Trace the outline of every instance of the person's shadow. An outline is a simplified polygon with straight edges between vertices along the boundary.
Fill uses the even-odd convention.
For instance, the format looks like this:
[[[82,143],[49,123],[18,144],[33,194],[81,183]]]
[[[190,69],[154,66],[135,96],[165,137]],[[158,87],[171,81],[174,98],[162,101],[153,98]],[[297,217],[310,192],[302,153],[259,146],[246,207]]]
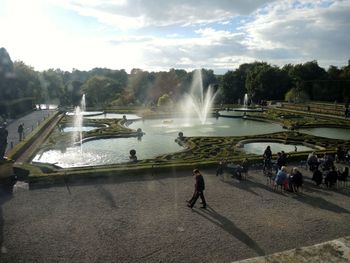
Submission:
[[[237,227],[234,223],[225,217],[217,213],[212,207],[208,206],[207,205],[207,209],[204,209],[200,212],[196,210],[192,210],[195,212],[212,223],[218,226],[234,237],[236,238],[252,249],[260,256],[266,255],[263,249],[252,239],[243,231]]]
[[[4,239],[3,235],[4,221],[3,212],[2,208],[3,204],[10,200],[12,198],[13,192],[13,188],[15,181],[11,181],[4,184],[2,183],[0,183],[0,257],[1,259],[1,254],[6,253],[6,249],[3,245]]]

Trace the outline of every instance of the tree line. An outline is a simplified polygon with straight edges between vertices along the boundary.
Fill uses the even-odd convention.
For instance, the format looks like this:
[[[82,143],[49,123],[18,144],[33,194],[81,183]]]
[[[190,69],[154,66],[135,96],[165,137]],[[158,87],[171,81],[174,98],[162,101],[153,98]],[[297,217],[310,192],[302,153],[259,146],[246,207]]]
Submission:
[[[150,72],[140,69],[133,69],[129,74],[124,70],[115,70],[104,68],[97,68],[87,71],[82,71],[75,69],[70,72],[57,69],[50,69],[40,72],[21,61],[12,61],[5,48],[0,48],[0,114],[6,114],[9,108],[16,108],[21,112],[29,109],[20,109],[26,104],[26,108],[34,106],[29,104],[52,103],[64,106],[73,106],[79,104],[82,94],[86,93],[87,105],[102,108],[117,106],[139,105],[150,106],[169,101],[175,103],[181,99],[184,94],[189,92],[193,78],[194,72],[188,72],[182,69],[172,69],[168,71]],[[299,101],[307,99],[325,101],[348,102],[350,95],[350,59],[348,65],[341,67],[331,66],[326,70],[319,66],[316,60],[300,64],[288,64],[282,67],[273,66],[265,62],[257,62],[241,64],[237,69],[229,71],[222,75],[217,75],[210,69],[202,69],[203,85],[205,89],[211,84],[217,92],[216,103],[221,104],[231,104],[243,99],[245,92],[256,103],[262,100],[282,100]]]

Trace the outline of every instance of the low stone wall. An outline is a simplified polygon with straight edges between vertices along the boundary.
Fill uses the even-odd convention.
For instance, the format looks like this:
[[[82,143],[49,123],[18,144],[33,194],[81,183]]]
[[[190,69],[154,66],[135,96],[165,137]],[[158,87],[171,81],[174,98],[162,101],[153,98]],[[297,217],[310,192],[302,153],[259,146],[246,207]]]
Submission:
[[[342,238],[318,244],[311,246],[298,248],[269,255],[260,257],[252,258],[244,260],[232,262],[235,263],[263,263],[272,262],[276,263],[280,262],[287,263],[301,263],[305,262],[309,263],[316,262],[335,262],[339,263],[346,262],[350,262],[350,236]]]

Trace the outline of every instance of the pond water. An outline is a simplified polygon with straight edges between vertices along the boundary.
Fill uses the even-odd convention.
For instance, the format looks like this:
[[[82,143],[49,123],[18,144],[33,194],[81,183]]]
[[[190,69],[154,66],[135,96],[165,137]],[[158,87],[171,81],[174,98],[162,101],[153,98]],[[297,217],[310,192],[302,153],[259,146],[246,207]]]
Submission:
[[[306,129],[299,129],[298,132],[299,132],[315,136],[323,137],[328,138],[346,140],[350,140],[350,129],[342,128],[308,128]]]
[[[103,115],[103,112],[101,111],[82,111],[81,114],[85,117],[92,116],[96,116]],[[69,116],[75,116],[76,113],[74,112],[67,112],[66,115]]]
[[[173,141],[178,137],[178,132],[183,132],[184,136],[232,136],[255,135],[284,131],[280,125],[271,123],[261,122],[239,118],[208,118],[206,124],[202,125],[198,119],[194,118],[185,119],[183,118],[178,118],[137,120],[132,122],[129,127],[136,130],[140,127],[145,134],[139,141],[137,138],[115,138],[94,140],[83,142],[82,151],[80,146],[72,147],[67,148],[65,152],[58,150],[52,150],[36,155],[33,161],[37,162],[50,163],[63,167],[73,167],[112,164],[127,162],[129,161],[129,150],[134,149],[139,160],[150,159],[160,155],[177,152],[185,149]],[[269,144],[273,152],[276,153],[280,151],[291,152],[295,151],[295,146],[297,147],[297,151],[312,151],[313,149],[302,145],[288,145],[280,143],[270,142],[257,142],[244,144],[244,152],[261,155]],[[335,136],[345,139],[350,139],[349,129],[322,128],[316,128],[312,129],[304,129],[298,131],[307,133],[312,131],[313,135],[331,138]],[[123,114],[118,115],[111,115],[110,117],[122,118]],[[131,116],[126,115],[128,119],[139,117],[137,115]],[[84,129],[92,129],[97,128],[85,126]],[[103,115],[90,118],[103,117]]]
[[[153,158],[159,155],[185,150],[185,149],[174,142],[175,137],[163,135],[152,135],[139,139],[134,137],[130,138],[117,138],[93,140],[85,142],[82,147],[78,146],[67,148],[65,152],[61,152],[60,150],[50,150],[36,156],[33,160],[35,162],[50,163],[64,168],[69,167],[74,167],[100,165],[113,164],[127,162],[129,161],[129,152],[132,148],[136,150],[136,155],[139,160]]]
[[[139,160],[153,158],[159,155],[177,152],[185,149],[173,141],[178,137],[178,134],[181,130],[185,136],[227,136],[252,135],[275,132],[283,130],[279,125],[274,124],[241,119],[221,118],[208,118],[206,125],[201,125],[198,119],[192,118],[188,119],[178,118],[173,119],[163,119],[141,120],[135,121],[129,126],[134,129],[140,128],[146,133],[140,140],[133,138],[115,138],[94,140],[83,142],[82,151],[80,146],[72,147],[67,148],[65,152],[58,150],[50,150],[36,155],[33,161],[38,162],[55,164],[61,167],[73,167],[110,164],[129,162],[129,150],[134,149]]]
[[[89,126],[85,126],[78,128],[80,127],[75,127],[69,126],[71,127],[65,127],[63,128],[63,132],[69,132],[84,131],[90,131],[96,129],[101,128],[103,127]]]
[[[133,114],[125,114],[112,113],[108,113],[104,114],[95,116],[88,116],[83,118],[92,119],[122,119],[124,115],[126,116],[127,120],[136,120],[141,119],[141,117],[137,115]]]
[[[179,132],[183,132],[184,136],[231,136],[254,135],[277,132],[285,130],[280,125],[272,123],[253,121],[240,118],[223,118],[208,118],[205,124],[203,126],[197,118],[190,118],[186,119],[182,118],[156,119],[150,119],[133,122],[129,127],[133,129],[141,128],[146,134],[172,134],[175,139]]]
[[[275,154],[282,151],[287,152],[295,152],[295,146],[298,152],[299,151],[310,151],[314,150],[313,148],[304,146],[305,145],[286,144],[274,142],[253,142],[255,143],[250,143],[244,144],[244,146],[243,150],[247,153],[260,155],[262,156],[267,146],[270,145],[272,153]]]

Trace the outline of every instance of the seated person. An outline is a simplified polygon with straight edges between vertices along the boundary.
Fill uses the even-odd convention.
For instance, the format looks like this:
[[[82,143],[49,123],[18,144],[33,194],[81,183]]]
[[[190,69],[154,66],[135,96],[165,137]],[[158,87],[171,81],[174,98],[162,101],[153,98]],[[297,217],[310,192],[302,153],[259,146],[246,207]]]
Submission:
[[[242,169],[242,173],[246,173],[247,175],[249,168],[249,163],[247,158],[246,158],[242,161],[241,165]]]
[[[225,159],[221,159],[223,160],[220,160],[216,171],[216,176],[221,175],[223,174],[224,170],[225,169],[227,165],[227,161]]]
[[[323,179],[323,175],[321,171],[317,168],[313,171],[313,173],[312,180],[315,181],[316,185],[318,186],[322,183]]]
[[[299,171],[297,167],[294,167],[289,177],[289,186],[290,190],[294,192],[294,191],[297,192],[299,187],[301,187],[303,183],[303,176],[300,171]]]
[[[341,181],[346,182],[349,175],[349,167],[344,167],[343,171],[341,173],[339,170],[338,175],[338,180]]]
[[[330,188],[331,187],[335,184],[336,184],[337,180],[338,174],[334,166],[333,167],[332,165],[331,170],[325,172],[325,182],[326,186]]]
[[[350,162],[350,148],[346,150],[345,155],[345,161]]]
[[[319,164],[319,161],[316,154],[314,153],[316,152],[312,152],[311,155],[310,153],[307,159],[307,163],[309,167],[309,170],[312,171],[313,171],[318,168]]]
[[[332,155],[326,153],[324,156],[324,160],[322,164],[322,167],[323,171],[330,170],[333,166],[334,168],[334,160],[332,156]]]
[[[246,157],[242,162],[241,164],[236,166],[236,174],[238,179],[241,180],[242,178],[242,173],[246,174],[248,173],[249,165],[248,160]]]
[[[337,162],[340,162],[345,161],[345,152],[341,146],[339,146],[339,148],[338,146],[336,150],[336,154],[335,158]]]
[[[280,170],[278,170],[277,174],[274,181],[275,181],[275,185],[283,185],[285,182],[287,178],[286,166],[282,166]]]

